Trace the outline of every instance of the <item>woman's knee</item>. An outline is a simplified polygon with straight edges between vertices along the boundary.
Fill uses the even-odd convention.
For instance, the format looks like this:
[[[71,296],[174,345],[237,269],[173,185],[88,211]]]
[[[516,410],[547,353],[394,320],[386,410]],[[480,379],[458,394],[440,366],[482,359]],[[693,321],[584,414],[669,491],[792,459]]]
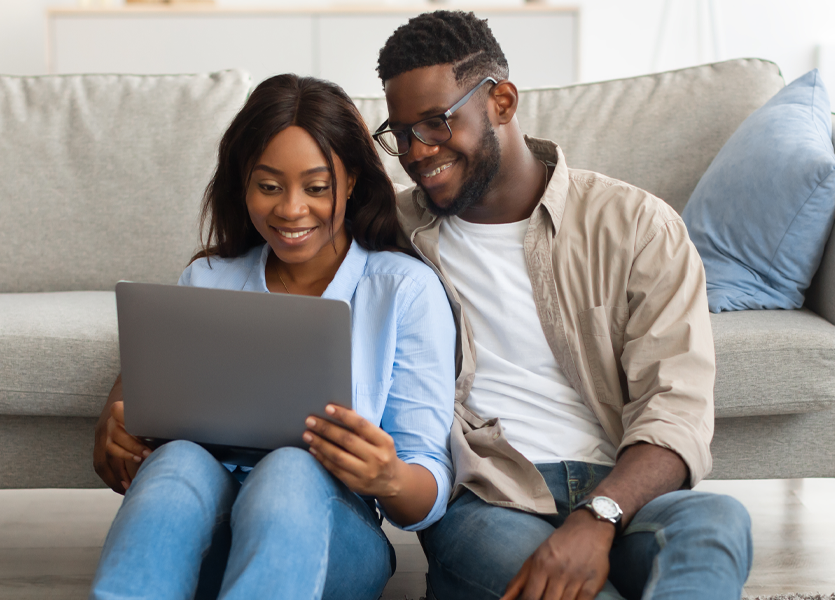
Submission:
[[[165,444],[154,450],[141,466],[130,488],[144,486],[149,479],[158,483],[168,482],[173,485],[185,485],[199,489],[208,486],[215,488],[219,485],[226,485],[231,477],[227,469],[204,448],[192,442],[183,440],[176,440]]]
[[[280,507],[283,512],[295,512],[295,507],[306,512],[326,510],[328,502],[340,493],[340,483],[308,452],[299,448],[287,447],[273,451],[260,461],[247,477],[244,483],[235,506],[235,512],[240,512],[245,506],[247,511],[262,511],[273,512]]]

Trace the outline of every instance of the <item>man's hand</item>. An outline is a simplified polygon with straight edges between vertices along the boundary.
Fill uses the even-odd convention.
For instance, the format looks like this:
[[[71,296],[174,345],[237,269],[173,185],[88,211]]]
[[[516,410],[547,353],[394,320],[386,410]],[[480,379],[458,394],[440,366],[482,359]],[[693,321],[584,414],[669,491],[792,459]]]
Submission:
[[[113,491],[124,495],[142,461],[152,452],[136,438],[127,433],[124,427],[124,407],[122,399],[121,374],[115,382],[95,428],[94,461],[94,470]]]
[[[609,571],[609,554],[615,535],[615,527],[611,523],[599,521],[588,510],[580,509],[567,517],[563,525],[554,532],[525,562],[519,572],[510,582],[501,600],[593,600],[605,584]]]

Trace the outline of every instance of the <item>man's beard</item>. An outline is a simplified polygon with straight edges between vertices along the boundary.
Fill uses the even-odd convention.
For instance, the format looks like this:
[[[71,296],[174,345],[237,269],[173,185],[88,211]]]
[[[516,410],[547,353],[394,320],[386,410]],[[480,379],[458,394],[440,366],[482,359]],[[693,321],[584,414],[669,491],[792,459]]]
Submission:
[[[449,216],[458,215],[482,198],[489,189],[492,182],[500,167],[501,151],[498,138],[489,120],[485,114],[482,136],[479,144],[481,151],[472,158],[473,167],[469,175],[461,185],[459,192],[446,207],[437,206],[425,189],[424,194],[429,211],[437,216]],[[418,187],[424,187],[417,181]]]

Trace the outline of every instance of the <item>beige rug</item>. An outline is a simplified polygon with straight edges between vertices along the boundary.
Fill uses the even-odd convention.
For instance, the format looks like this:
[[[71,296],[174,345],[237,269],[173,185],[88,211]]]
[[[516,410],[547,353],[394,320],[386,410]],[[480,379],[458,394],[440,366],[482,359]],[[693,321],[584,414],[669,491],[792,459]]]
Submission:
[[[835,600],[835,594],[793,594],[789,595],[761,596],[743,598],[743,600]]]

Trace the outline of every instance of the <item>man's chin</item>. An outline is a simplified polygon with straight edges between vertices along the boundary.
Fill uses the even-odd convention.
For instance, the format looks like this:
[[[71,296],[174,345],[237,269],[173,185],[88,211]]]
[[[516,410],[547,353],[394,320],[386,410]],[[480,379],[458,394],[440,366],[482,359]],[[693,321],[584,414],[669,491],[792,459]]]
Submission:
[[[418,182],[416,182],[417,187],[423,192],[427,208],[433,215],[441,217],[452,216],[458,215],[473,202],[468,198],[462,198],[462,194],[458,194],[451,197],[447,196],[437,199],[432,197],[432,194]]]

